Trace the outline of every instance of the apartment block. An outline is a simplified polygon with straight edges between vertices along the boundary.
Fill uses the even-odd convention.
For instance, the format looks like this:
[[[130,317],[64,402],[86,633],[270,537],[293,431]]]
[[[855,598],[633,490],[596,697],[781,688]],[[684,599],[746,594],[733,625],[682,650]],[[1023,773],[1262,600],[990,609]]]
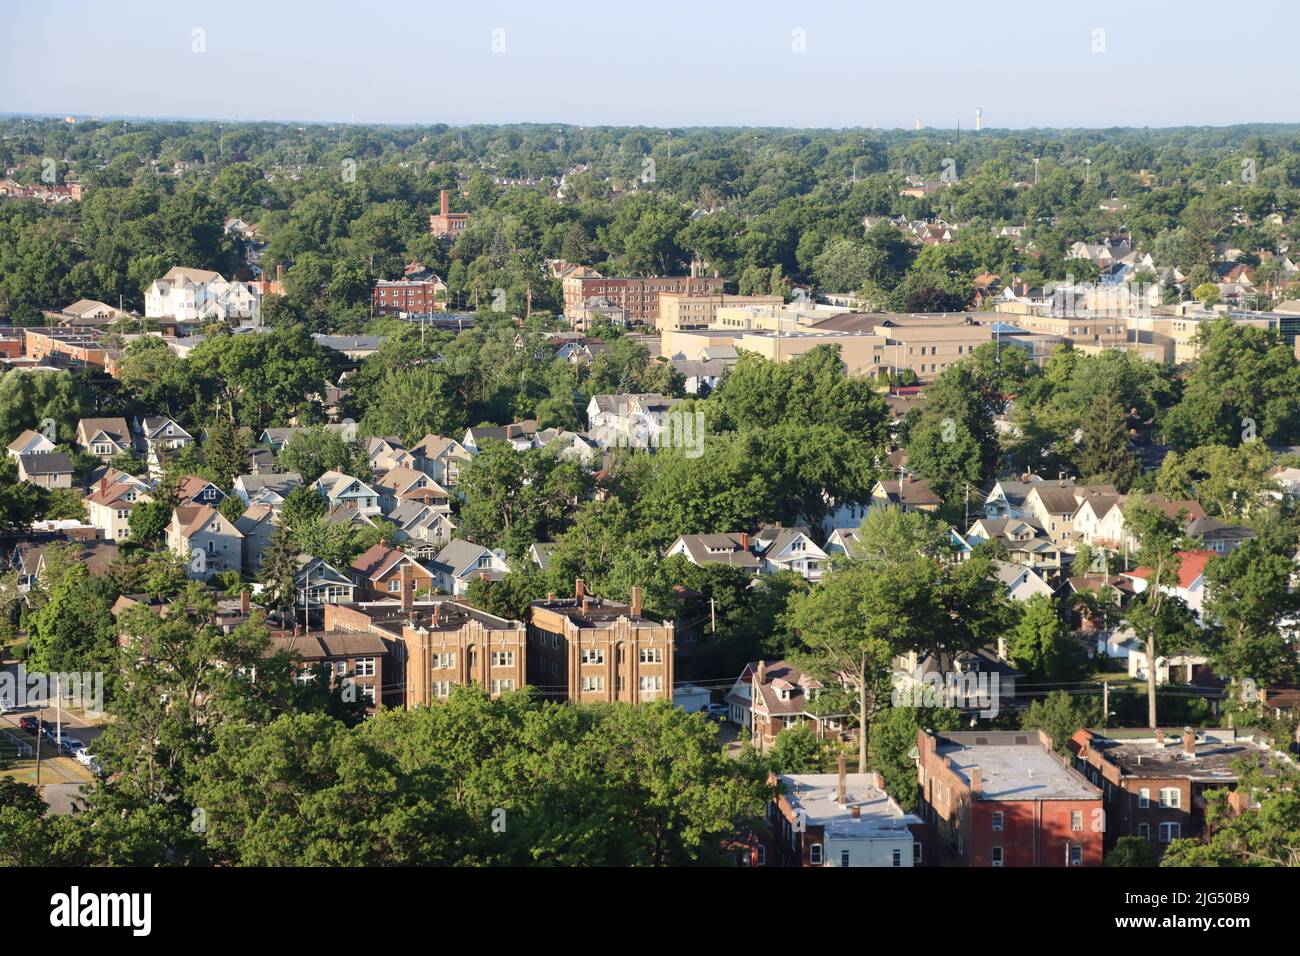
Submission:
[[[656,325],[660,331],[693,328],[707,328],[716,322],[719,309],[730,308],[740,308],[753,309],[770,316],[778,316],[784,305],[782,296],[746,296],[717,294],[691,295],[672,293],[659,294],[659,312]]]
[[[566,316],[574,316],[587,307],[591,299],[599,299],[624,310],[628,322],[655,324],[660,316],[660,295],[665,294],[692,296],[722,295],[724,281],[718,277],[676,276],[627,277],[617,278],[572,276],[563,280],[564,309]]]
[[[575,581],[575,597],[557,599],[553,596],[531,603],[528,630],[528,682],[545,697],[576,702],[619,701],[633,703],[672,698],[674,667],[674,623],[653,620],[643,615],[641,589],[634,587],[630,604],[587,596],[582,578]]]
[[[1055,753],[1051,738],[1041,731],[964,732],[939,735],[924,729],[918,732],[917,743],[921,817],[929,824],[930,862],[982,867],[1025,866],[1098,866],[1102,864],[1105,820],[1102,791]]]

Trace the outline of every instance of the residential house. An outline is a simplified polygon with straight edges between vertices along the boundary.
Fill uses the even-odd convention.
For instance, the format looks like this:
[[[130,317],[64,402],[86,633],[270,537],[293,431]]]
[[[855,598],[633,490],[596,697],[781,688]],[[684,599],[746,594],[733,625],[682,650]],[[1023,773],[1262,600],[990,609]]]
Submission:
[[[551,556],[558,544],[551,542],[538,542],[530,545],[528,553],[528,560],[531,565],[544,572],[549,569]]]
[[[195,438],[172,419],[160,416],[141,416],[134,420],[132,426],[135,450],[143,455],[148,465],[150,477],[159,480],[163,475],[163,460],[167,455],[193,443]]]
[[[749,731],[753,745],[762,751],[770,748],[782,730],[807,724],[819,739],[836,739],[847,733],[851,715],[831,708],[822,713],[820,707],[812,707],[823,689],[822,681],[783,659],[770,662],[759,660],[747,663],[725,698],[731,720]]]
[[[1172,585],[1160,585],[1165,593],[1181,599],[1194,614],[1199,623],[1201,619],[1206,587],[1205,568],[1209,560],[1217,555],[1212,550],[1178,551],[1179,564],[1177,582]],[[1135,594],[1143,594],[1151,584],[1152,568],[1140,567],[1122,574],[1131,582]]]
[[[16,460],[25,455],[46,454],[54,452],[57,446],[55,442],[41,433],[27,428],[7,446],[7,452],[10,457]]]
[[[529,420],[504,426],[479,426],[468,429],[460,444],[467,451],[472,455],[477,455],[481,450],[484,443],[488,441],[504,441],[517,451],[523,451],[536,446],[535,439],[538,428],[536,421]]]
[[[795,774],[769,778],[775,792],[769,810],[769,821],[772,825],[775,852],[767,856],[766,865],[817,867],[911,867],[922,863],[925,823],[914,814],[905,813],[885,789],[883,777],[878,773],[845,773],[842,754],[839,774]]]
[[[149,285],[145,293],[145,315],[149,318],[168,319],[178,323],[197,323],[208,320],[246,320],[254,324],[259,317],[260,297],[243,282],[229,282],[217,272],[177,266]]]
[[[357,590],[357,597],[364,602],[402,596],[403,580],[409,575],[412,589],[426,591],[435,586],[434,575],[402,550],[380,541],[354,560],[349,569],[350,576]]]
[[[897,506],[906,511],[916,511],[935,512],[943,503],[942,498],[932,491],[928,480],[910,477],[905,477],[899,480],[878,480],[871,491],[871,507]]]
[[[1139,543],[1126,526],[1124,511],[1131,499],[1127,496],[1096,494],[1082,499],[1072,525],[1074,539],[1105,550],[1136,552]],[[1181,521],[1186,528],[1194,521],[1205,519],[1205,512],[1199,503],[1193,500],[1169,500],[1157,495],[1144,495],[1143,500],[1169,517]]]
[[[1032,517],[1056,545],[1062,546],[1071,540],[1074,518],[1082,503],[1089,497],[1097,495],[1112,498],[1118,497],[1115,488],[1110,485],[1077,485],[1070,479],[1063,478],[1055,482],[1045,481],[1034,483],[1026,495],[1024,505],[1025,517]]]
[[[632,393],[594,395],[587,405],[588,433],[599,447],[657,447],[666,428],[664,416],[681,401],[655,393]]]
[[[176,495],[179,504],[183,505],[192,504],[203,504],[217,506],[225,499],[226,495],[215,483],[201,477],[193,475],[183,476],[177,486]]]
[[[396,466],[387,472],[375,482],[374,487],[380,497],[380,508],[386,514],[392,512],[401,502],[417,503],[435,511],[450,513],[451,509],[449,493],[423,472],[407,466]]]
[[[680,535],[665,552],[665,558],[680,554],[693,565],[718,564],[741,568],[756,574],[763,570],[764,562],[755,551],[748,532],[733,533]]]
[[[330,509],[346,503],[353,505],[359,513],[367,515],[377,515],[382,513],[379,492],[368,484],[355,477],[331,470],[322,474],[312,486],[326,500]]]
[[[116,477],[110,478],[107,474],[98,481],[84,500],[88,521],[98,529],[103,538],[113,541],[119,541],[130,537],[130,518],[136,504],[152,500],[148,493],[148,486],[138,479],[114,469],[110,469]]]
[[[1246,541],[1256,538],[1256,530],[1246,525],[1231,525],[1211,517],[1203,517],[1190,520],[1184,528],[1189,537],[1199,542],[1202,548],[1223,555],[1229,554]]]
[[[1053,597],[1055,591],[1033,568],[995,559],[994,564],[996,575],[1006,588],[1006,596],[1012,600],[1024,602],[1035,596]]]
[[[166,531],[167,547],[188,561],[187,572],[190,578],[205,581],[218,572],[241,571],[243,560],[242,532],[212,505],[183,505],[175,509]]]
[[[79,421],[77,426],[76,443],[82,450],[105,461],[132,451],[132,441],[129,428],[124,418],[118,417],[86,418]]]
[[[753,547],[763,561],[763,572],[772,573],[780,570],[791,571],[813,582],[819,581],[824,574],[828,555],[814,543],[806,527],[761,526],[753,540]]]
[[[438,552],[456,536],[457,524],[448,512],[413,501],[400,501],[385,517],[397,527],[396,537],[406,550],[421,560],[435,557]]]
[[[242,536],[241,549],[241,569],[245,575],[256,576],[261,571],[265,553],[270,543],[271,538],[279,524],[278,512],[271,506],[266,504],[254,504],[248,506],[234,524]]]
[[[490,549],[463,539],[457,539],[448,543],[429,564],[429,569],[434,573],[437,586],[446,593],[458,596],[467,595],[470,582],[476,579],[499,580],[511,570],[503,551]]]
[[[296,472],[285,472],[245,475],[241,475],[236,478],[232,488],[233,493],[248,506],[263,504],[279,510],[291,492],[303,484],[301,475]]]
[[[321,610],[326,604],[352,604],[356,598],[357,586],[352,579],[322,559],[308,555],[300,555],[297,560],[298,565],[294,578],[298,606],[313,612]]]
[[[918,782],[920,790],[920,815],[929,825],[927,858],[933,863],[985,867],[1030,866],[1101,866],[1104,852],[1103,792],[1054,752],[1052,741],[1043,731],[984,731],[933,733],[922,728],[917,735]]]
[[[999,479],[987,496],[983,506],[984,514],[986,518],[1026,518],[1025,501],[1031,486],[1044,480],[1036,475],[1026,474],[1020,479]]]
[[[454,489],[459,483],[460,470],[472,460],[473,454],[455,439],[429,434],[411,448],[411,452],[416,458],[416,466],[441,486],[448,489]]]
[[[581,578],[575,581],[575,597],[534,601],[530,606],[527,634],[527,681],[545,698],[572,701],[642,702],[673,699],[675,626],[672,622],[661,622],[643,614],[641,588],[633,586],[630,604],[588,596]]]
[[[985,541],[996,541],[1005,547],[1011,562],[1047,575],[1059,573],[1062,568],[1062,550],[1046,535],[1034,518],[978,518],[967,531],[965,537],[973,545]]]
[[[74,470],[71,458],[66,454],[59,452],[47,452],[45,453],[25,454],[18,457],[17,471],[19,480],[48,489],[71,489]]]

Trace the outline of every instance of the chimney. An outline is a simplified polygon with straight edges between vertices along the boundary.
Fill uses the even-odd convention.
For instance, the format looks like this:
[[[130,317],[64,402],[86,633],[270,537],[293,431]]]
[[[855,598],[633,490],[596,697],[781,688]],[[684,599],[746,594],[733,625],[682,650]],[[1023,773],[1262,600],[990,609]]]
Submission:
[[[575,598],[582,599],[585,595],[585,586],[582,578],[575,578],[574,593]]]
[[[107,475],[102,476],[99,482],[99,494],[102,496],[106,490],[107,486]]]
[[[435,627],[440,624],[442,603],[440,602],[435,602],[433,609],[431,621],[431,625]]]
[[[982,792],[982,776],[979,767],[972,767],[969,772],[970,784],[970,790],[973,797],[979,796]]]
[[[740,549],[744,551],[749,551],[749,536],[747,532],[741,532],[739,536],[740,540]]]
[[[852,806],[850,811],[852,819],[856,820],[860,819],[861,815],[861,809],[860,805],[856,804]]]
[[[249,614],[250,610],[250,594],[249,590],[245,589],[241,593],[241,613],[245,615]]]
[[[882,792],[885,790],[885,782],[883,777],[878,771],[873,773],[873,784],[876,789]]]
[[[631,590],[631,614],[632,618],[640,618],[642,614],[642,590],[640,586],[633,586]]]
[[[838,755],[838,802],[841,807],[845,806],[847,802],[847,782],[846,763],[844,753],[841,751]]]
[[[1194,730],[1190,727],[1185,727],[1183,733],[1182,740],[1184,753],[1190,756],[1195,756],[1196,740],[1196,736]]]
[[[581,611],[583,615],[587,615],[590,610],[590,599],[584,595],[581,602]]]
[[[277,263],[276,268],[276,283],[283,283],[284,273],[284,267],[283,263]]]
[[[413,592],[414,590],[411,569],[409,564],[403,563],[401,568],[400,577],[401,609],[405,612],[411,611],[413,606]]]
[[[449,214],[449,191],[443,188],[440,192],[440,214],[445,217]]]
[[[761,686],[766,683],[766,667],[765,662],[760,660],[757,667],[756,674],[756,681]]]

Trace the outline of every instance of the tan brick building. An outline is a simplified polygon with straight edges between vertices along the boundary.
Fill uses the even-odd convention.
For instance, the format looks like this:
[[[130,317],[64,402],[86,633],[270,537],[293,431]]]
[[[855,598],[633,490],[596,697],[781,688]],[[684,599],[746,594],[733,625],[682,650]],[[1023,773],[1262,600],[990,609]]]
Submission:
[[[528,629],[528,679],[541,695],[555,699],[586,702],[617,701],[636,703],[657,700],[672,700],[674,672],[674,623],[657,621],[642,615],[641,590],[634,587],[631,605],[587,596],[582,579],[576,580],[574,597],[532,602]]]
[[[585,308],[590,300],[603,299],[612,305],[624,309],[627,322],[655,324],[660,316],[660,294],[669,294],[691,296],[722,295],[723,279],[716,277],[678,276],[659,276],[616,278],[575,276],[563,279],[564,310],[566,316],[575,316]]]

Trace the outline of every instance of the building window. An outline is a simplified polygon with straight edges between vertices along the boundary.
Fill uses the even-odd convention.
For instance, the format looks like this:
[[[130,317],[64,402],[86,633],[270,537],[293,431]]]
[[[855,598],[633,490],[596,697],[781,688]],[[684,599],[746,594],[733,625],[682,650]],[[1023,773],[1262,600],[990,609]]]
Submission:
[[[365,677],[373,677],[375,674],[376,663],[375,658],[361,658],[355,660],[355,672],[356,676]]]
[[[387,590],[391,593],[398,593],[401,589],[401,581],[397,578],[392,578],[387,583]]]
[[[361,690],[363,699],[369,704],[373,705],[376,700],[376,692],[374,686],[364,686]]]
[[[1002,867],[1004,862],[1003,846],[994,846],[992,849],[992,866],[997,867]]]
[[[657,676],[644,676],[640,677],[640,690],[643,692],[659,692],[662,688],[662,677]]]
[[[662,663],[663,657],[663,653],[661,648],[639,648],[639,661],[643,664],[657,664]]]
[[[492,694],[499,694],[514,689],[514,681],[511,679],[494,679],[492,682]]]
[[[1168,843],[1181,836],[1181,827],[1179,823],[1175,822],[1166,822],[1160,824],[1159,837],[1159,842],[1164,843]]]
[[[514,665],[514,651],[493,651],[491,657],[491,667],[509,667]]]
[[[1138,836],[1143,839],[1149,840],[1150,833],[1149,832],[1149,823],[1140,823],[1138,826]]]
[[[1071,814],[1071,830],[1078,832],[1082,832],[1083,828],[1083,811],[1073,811]]]
[[[897,868],[902,866],[902,849],[894,849],[892,852],[892,866]],[[843,865],[847,867],[848,850],[843,853],[844,860]]]
[[[603,664],[605,659],[604,649],[600,648],[588,648],[582,650],[580,659],[582,664]]]
[[[451,682],[447,681],[435,681],[431,683],[431,689],[433,696],[441,698],[449,697],[450,692]]]
[[[1150,793],[1148,788],[1140,788],[1138,795],[1138,809],[1148,809],[1150,804]]]
[[[1069,865],[1074,866],[1082,865],[1083,861],[1082,846],[1072,844],[1069,848]]]
[[[1159,795],[1159,806],[1169,808],[1181,808],[1181,791],[1177,788],[1161,788]]]
[[[604,677],[583,677],[581,680],[581,690],[584,692],[603,692],[604,688]]]
[[[809,846],[809,861],[810,865],[817,866],[823,865],[823,860],[822,845],[818,843],[814,843]]]
[[[1001,811],[997,811],[992,814],[992,832],[1002,832],[1004,828],[1004,813]]]

